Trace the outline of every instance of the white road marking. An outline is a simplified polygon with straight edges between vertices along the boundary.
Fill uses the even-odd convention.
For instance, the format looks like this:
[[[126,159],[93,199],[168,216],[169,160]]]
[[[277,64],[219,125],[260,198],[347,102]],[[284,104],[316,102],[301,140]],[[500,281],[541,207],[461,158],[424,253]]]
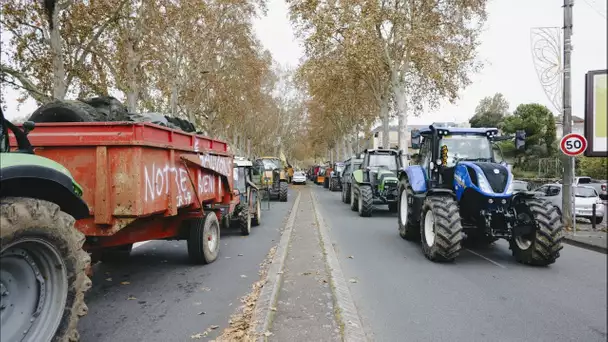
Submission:
[[[140,247],[145,244],[150,242],[153,240],[147,240],[149,241],[145,241],[134,243],[132,248],[134,249]]]
[[[467,251],[484,259],[495,265],[504,269],[508,268],[507,267],[500,264],[499,263],[492,260],[480,254],[470,250],[471,249],[466,249]]]

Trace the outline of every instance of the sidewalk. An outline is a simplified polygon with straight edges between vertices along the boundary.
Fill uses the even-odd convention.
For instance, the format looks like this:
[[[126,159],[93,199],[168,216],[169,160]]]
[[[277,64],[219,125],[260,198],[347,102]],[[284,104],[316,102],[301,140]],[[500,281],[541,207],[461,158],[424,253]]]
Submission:
[[[335,313],[329,275],[326,267],[316,218],[313,207],[310,189],[304,187],[301,191],[301,198],[294,224],[290,243],[283,271],[283,279],[276,306],[275,317],[270,330],[272,334],[268,337],[268,341],[341,341],[340,328],[335,318]]]
[[[565,231],[564,241],[565,243],[587,249],[592,250],[606,254],[608,254],[608,234],[605,226],[599,227],[595,231],[583,224],[577,223],[576,233],[569,231]]]

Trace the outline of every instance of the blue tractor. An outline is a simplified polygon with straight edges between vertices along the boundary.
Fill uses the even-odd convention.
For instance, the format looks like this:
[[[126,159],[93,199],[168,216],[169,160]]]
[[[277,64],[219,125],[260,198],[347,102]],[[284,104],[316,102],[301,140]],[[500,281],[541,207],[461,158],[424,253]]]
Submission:
[[[458,256],[463,243],[480,244],[489,244],[500,238],[508,240],[514,256],[518,262],[535,265],[550,265],[558,258],[563,234],[563,224],[556,208],[547,201],[529,192],[513,192],[513,175],[502,158],[502,154],[495,142],[509,138],[499,137],[497,128],[471,128],[437,127],[432,125],[412,134],[412,148],[420,149],[420,153],[414,156],[414,164],[402,169],[399,175],[399,235],[406,240],[421,240],[423,252],[428,259],[434,261],[452,261]]]

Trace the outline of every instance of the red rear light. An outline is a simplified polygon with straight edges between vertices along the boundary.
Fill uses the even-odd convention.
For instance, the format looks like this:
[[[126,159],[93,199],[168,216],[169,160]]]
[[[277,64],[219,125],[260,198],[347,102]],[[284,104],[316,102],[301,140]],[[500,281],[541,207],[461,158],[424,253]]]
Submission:
[[[602,191],[606,191],[607,187],[607,185],[606,184],[602,184],[601,187]]]

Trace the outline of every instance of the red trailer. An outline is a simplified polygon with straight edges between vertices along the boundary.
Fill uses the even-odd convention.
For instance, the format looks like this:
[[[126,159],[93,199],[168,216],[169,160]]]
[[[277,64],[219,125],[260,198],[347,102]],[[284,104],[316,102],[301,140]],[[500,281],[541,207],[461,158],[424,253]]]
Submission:
[[[109,260],[127,256],[135,242],[158,239],[184,239],[188,241],[188,251],[191,261],[198,263],[210,263],[216,259],[219,251],[220,227],[219,223],[223,214],[229,212],[234,204],[233,181],[233,158],[224,142],[147,123],[107,122],[71,122],[67,123],[39,123],[28,136],[36,154],[54,160],[67,168],[83,189],[83,197],[89,208],[89,217],[78,220],[74,226],[86,236],[85,248],[95,258]],[[11,147],[17,144],[11,136]]]

